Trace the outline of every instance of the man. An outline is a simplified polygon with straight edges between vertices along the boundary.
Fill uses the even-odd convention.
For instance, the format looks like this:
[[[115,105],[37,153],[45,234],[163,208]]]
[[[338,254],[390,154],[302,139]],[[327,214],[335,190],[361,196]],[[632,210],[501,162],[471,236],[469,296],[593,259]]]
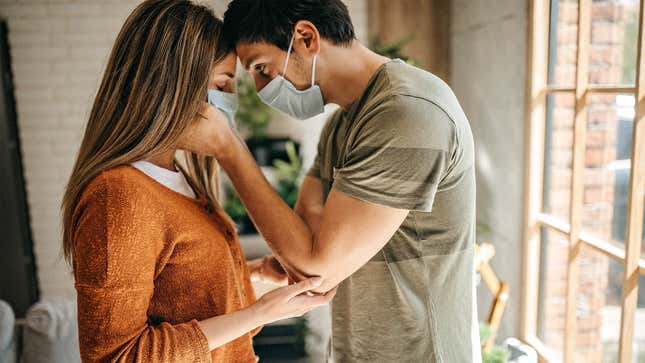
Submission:
[[[225,15],[224,35],[245,68],[253,74],[262,101],[296,118],[305,119],[323,112],[324,103],[338,104],[341,108],[329,119],[321,134],[316,160],[303,182],[294,212],[280,200],[242,143],[225,130],[218,136],[216,157],[231,179],[255,223],[281,263],[294,279],[317,274],[325,280],[318,292],[323,293],[339,285],[332,305],[332,337],[329,347],[329,362],[475,362],[480,360],[474,288],[475,180],[473,141],[468,121],[451,89],[434,75],[398,60],[390,60],[371,51],[357,41],[347,8],[340,0],[232,0]]]

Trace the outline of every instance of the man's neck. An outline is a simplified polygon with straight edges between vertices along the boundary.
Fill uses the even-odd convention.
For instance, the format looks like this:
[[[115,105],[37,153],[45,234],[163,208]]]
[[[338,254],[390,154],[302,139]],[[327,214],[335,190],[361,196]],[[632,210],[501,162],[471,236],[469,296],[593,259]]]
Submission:
[[[320,62],[321,66],[323,63],[325,68],[320,70],[320,77],[318,82],[327,103],[334,103],[339,105],[345,110],[355,102],[364,92],[371,78],[381,65],[389,61],[389,58],[376,54],[355,40],[352,45],[348,47],[332,46],[328,47],[324,55],[324,62]]]

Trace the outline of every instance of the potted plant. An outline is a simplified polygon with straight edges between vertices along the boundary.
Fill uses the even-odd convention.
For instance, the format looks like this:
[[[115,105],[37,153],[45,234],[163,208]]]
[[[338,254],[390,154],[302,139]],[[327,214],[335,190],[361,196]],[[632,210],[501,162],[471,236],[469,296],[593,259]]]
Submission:
[[[238,234],[243,235],[256,233],[256,229],[239,197],[234,189],[231,185],[227,184],[225,187],[225,197],[223,207],[225,211],[237,225]]]
[[[287,142],[285,145],[287,161],[279,159],[274,160],[274,168],[273,168],[276,178],[276,188],[278,193],[285,202],[292,208],[294,208],[303,174],[302,171],[302,164],[296,149],[296,145],[292,142]]]
[[[292,208],[294,208],[303,174],[302,164],[295,143],[288,141],[285,145],[285,152],[287,161],[279,159],[274,159],[272,170],[275,176],[274,187],[282,199]],[[230,184],[226,184],[225,189],[225,198],[223,204],[224,209],[237,225],[239,235],[252,234],[257,232],[244,206],[236,192]]]
[[[487,323],[481,322],[479,326],[480,338],[480,343],[482,346],[482,363],[507,363],[510,356],[510,352],[507,348],[497,345],[493,345],[488,351],[484,349],[484,344],[491,338],[495,336],[495,334]]]

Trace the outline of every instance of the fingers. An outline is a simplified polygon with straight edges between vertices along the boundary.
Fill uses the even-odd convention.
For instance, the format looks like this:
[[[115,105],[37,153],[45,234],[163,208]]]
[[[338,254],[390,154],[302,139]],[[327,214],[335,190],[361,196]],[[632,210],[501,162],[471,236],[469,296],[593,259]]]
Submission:
[[[198,116],[205,119],[208,119],[208,116],[210,108],[211,107],[213,106],[208,103],[209,102],[202,101],[200,104],[200,111],[198,112]]]
[[[288,286],[284,288],[287,293],[289,299],[294,297],[306,291],[311,290],[315,288],[320,286],[322,282],[322,278],[319,276],[309,278]]]
[[[216,107],[205,101],[201,101],[200,107],[200,111],[198,112],[198,116],[207,120],[213,120],[217,119],[226,120],[228,125],[228,119],[224,113]]]
[[[334,297],[336,294],[337,288],[334,288],[326,293],[318,295],[312,295],[310,296],[302,294],[294,298],[294,300],[297,299],[299,303],[305,306],[308,311],[319,306],[327,305]]]

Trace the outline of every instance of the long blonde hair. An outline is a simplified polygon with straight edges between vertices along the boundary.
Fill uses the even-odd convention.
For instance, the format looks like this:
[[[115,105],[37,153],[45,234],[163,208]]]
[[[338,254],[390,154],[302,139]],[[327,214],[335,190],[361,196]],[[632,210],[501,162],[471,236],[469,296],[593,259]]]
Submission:
[[[221,38],[222,23],[209,8],[186,0],[147,0],[137,6],[125,22],[116,39],[88,119],[83,139],[62,202],[63,255],[68,263],[73,267],[73,231],[75,227],[74,211],[84,189],[93,178],[103,171],[175,149],[179,138],[198,115],[202,102],[206,99],[209,76],[213,62],[221,61],[228,52]],[[219,208],[217,164],[212,157],[185,152],[184,170],[198,193],[206,197],[213,208]]]

